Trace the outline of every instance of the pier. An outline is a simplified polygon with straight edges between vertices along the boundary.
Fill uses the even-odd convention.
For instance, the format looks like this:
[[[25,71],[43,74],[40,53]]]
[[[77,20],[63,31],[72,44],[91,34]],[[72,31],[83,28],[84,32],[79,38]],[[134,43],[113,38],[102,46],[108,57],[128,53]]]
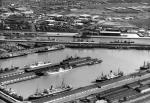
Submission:
[[[112,89],[112,92],[111,92],[113,94],[115,89],[118,89],[117,93],[125,93],[124,95],[121,95],[122,97],[128,95],[125,92],[122,91],[122,92],[120,92],[119,90],[122,90],[122,89],[118,89],[118,88],[122,88],[122,86],[125,86],[131,84],[131,83],[139,82],[140,81],[141,83],[149,83],[148,79],[149,80],[150,76],[149,70],[145,70],[140,72],[132,73],[132,74],[126,75],[118,78],[115,78],[101,82],[98,82],[88,86],[85,86],[85,87],[80,87],[80,88],[74,89],[70,91],[66,91],[62,93],[55,94],[50,96],[47,96],[39,99],[31,100],[32,103],[63,103],[63,102],[70,103],[70,101],[73,101],[73,100],[82,100],[83,98],[90,96],[90,95],[93,95],[94,96],[95,95],[103,94],[104,92],[107,92],[109,89]],[[27,74],[27,73],[24,74],[24,73],[22,74],[22,71],[21,74],[20,74],[21,76],[18,76],[19,74],[15,74],[15,75],[9,75],[9,76],[5,76],[1,78],[5,81],[5,79],[8,80],[9,78],[14,78],[14,81],[18,80],[16,78],[20,77],[20,78],[24,78],[25,80],[26,76],[30,75],[32,72]],[[129,91],[129,93],[131,93],[132,94],[137,93],[138,96],[141,96],[141,98],[138,99],[143,99],[144,97],[146,97],[150,94],[147,93],[146,96],[140,93],[130,91],[130,89],[127,89],[127,91]],[[130,98],[131,100],[128,101],[135,101],[131,99],[134,99],[134,98]],[[8,102],[8,103],[16,103],[16,102]],[[70,60],[70,63],[74,63]],[[109,95],[109,93],[105,95]],[[20,79],[20,80],[23,80],[23,79]],[[116,94],[116,95],[119,95],[119,94]],[[100,95],[101,97],[102,95]],[[135,98],[137,97],[135,96]],[[8,97],[6,99],[8,99]],[[108,98],[109,99],[109,97]]]
[[[51,64],[52,63],[43,64],[43,66],[39,66],[39,68],[37,64],[37,67],[33,68],[27,67],[21,69],[25,69],[21,71],[20,71],[7,74],[3,75],[0,76],[0,82],[2,85],[6,85],[14,83],[23,81],[32,79],[40,77],[41,75],[39,75],[40,72],[40,74],[42,73],[42,77],[47,71],[52,70],[59,70],[61,68],[65,68],[63,69],[67,68],[71,69],[72,67],[72,69],[83,66],[90,65],[98,64],[102,62],[102,60],[90,58],[91,57],[69,57],[71,58],[67,58],[60,62],[61,63],[57,63]]]
[[[150,0],[0,0],[0,10],[1,14],[0,23],[0,97],[0,103],[77,103],[150,103],[150,21]]]
[[[0,42],[13,42],[17,43],[22,42],[28,42],[35,43],[50,44],[55,45],[62,44],[66,46],[64,47],[75,48],[101,48],[116,49],[130,49],[145,50],[150,50],[150,44],[144,43],[140,44],[142,43],[127,43],[129,42],[125,43],[126,42],[120,43],[113,43],[109,42],[111,43],[101,42],[75,42],[69,41],[71,42],[60,41],[56,41],[40,40],[4,40],[4,39],[2,40],[1,38]],[[140,41],[140,39],[144,39],[144,37],[142,38],[138,38]],[[150,38],[145,38],[146,40]],[[133,39],[135,39],[134,37]]]
[[[34,53],[48,52],[51,51],[61,50],[65,48],[65,46],[63,45],[52,45],[54,46],[50,46],[38,47],[26,49],[25,50],[23,49],[24,50],[12,51],[14,52],[1,53],[0,58],[1,59],[5,59],[12,58],[16,57],[23,56]]]
[[[150,74],[146,72],[145,72],[141,74],[139,73],[135,74],[138,76],[133,76],[133,74],[125,76],[119,78],[115,78],[110,80],[94,84],[89,86],[83,87],[70,91],[47,97],[44,97],[40,99],[34,100],[31,101],[34,103],[57,103],[68,102],[74,100],[75,100],[86,97],[90,95],[92,95],[100,93],[108,90],[113,88],[117,88],[125,85],[139,81],[146,80],[144,79],[148,79],[150,78]],[[137,75],[140,74],[140,76]]]
[[[22,102],[17,100],[6,94],[0,91],[0,98],[8,103],[22,103]]]
[[[102,60],[94,59],[93,59],[89,57],[74,57],[76,58],[71,57],[70,58],[64,59],[62,62],[54,64],[48,63],[48,65],[44,64],[46,65],[39,67],[31,68],[25,69],[24,67],[24,71],[20,71],[6,74],[5,75],[1,75],[0,79],[0,83],[2,87],[0,88],[1,90],[1,92],[7,92],[3,94],[5,94],[5,95],[12,96],[12,97],[10,98],[14,98],[13,97],[11,93],[10,95],[9,93],[10,92],[4,89],[6,88],[3,88],[3,86],[14,83],[19,82],[40,77],[42,75],[38,75],[39,73],[44,72],[44,73],[50,70],[62,68],[60,67],[64,67],[67,68],[71,66],[73,69],[79,67],[87,65],[92,65],[97,64],[102,62]],[[7,101],[9,101],[9,99],[8,97],[5,99],[8,99]],[[14,97],[16,98],[22,98],[20,97]],[[16,103],[14,102],[9,102],[12,103]]]

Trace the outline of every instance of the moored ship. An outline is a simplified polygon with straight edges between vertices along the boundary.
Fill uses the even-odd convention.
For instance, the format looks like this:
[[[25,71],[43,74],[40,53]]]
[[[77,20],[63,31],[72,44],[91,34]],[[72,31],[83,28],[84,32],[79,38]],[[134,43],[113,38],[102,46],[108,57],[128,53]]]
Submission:
[[[43,91],[39,92],[38,89],[37,89],[35,94],[29,96],[28,99],[29,100],[39,99],[40,98],[52,95],[57,95],[58,93],[67,92],[65,91],[69,91],[73,88],[72,87],[68,85],[64,85],[63,82],[61,86],[57,88],[53,88],[53,86],[52,86],[48,89],[44,89]]]
[[[48,62],[44,63],[46,62],[39,62],[34,64],[29,66],[25,66],[25,68],[24,68],[26,72],[34,71],[39,69],[46,68],[52,65],[52,63]]]
[[[55,63],[53,64],[49,62],[44,62],[46,63],[42,62],[39,62],[32,65],[26,66],[24,68],[25,72],[29,72],[44,71],[49,71],[50,69],[50,73],[52,71],[56,73],[67,71],[72,69],[73,68],[74,68],[87,65],[92,65],[101,63],[103,61],[100,59],[88,57],[73,57],[71,56],[63,60],[59,63]],[[59,72],[60,67],[61,69]]]
[[[118,70],[118,73],[116,73],[111,70],[109,74],[108,75],[104,75],[103,72],[100,77],[96,77],[98,78],[94,81],[97,82],[101,82],[106,80],[110,80],[111,79],[120,77],[124,76],[124,73],[123,72]]]
[[[150,63],[149,62],[145,63],[147,62],[144,62],[144,65],[140,67],[140,70],[146,70],[150,69]]]

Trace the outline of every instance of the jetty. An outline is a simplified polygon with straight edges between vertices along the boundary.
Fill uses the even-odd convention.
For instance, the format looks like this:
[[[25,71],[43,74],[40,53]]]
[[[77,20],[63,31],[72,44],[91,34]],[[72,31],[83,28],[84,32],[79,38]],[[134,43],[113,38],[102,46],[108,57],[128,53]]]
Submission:
[[[40,43],[45,44],[57,45],[60,44],[66,46],[64,47],[75,48],[101,48],[116,49],[130,49],[145,50],[150,50],[150,44],[146,42],[147,43],[143,43],[127,42],[110,42],[112,41],[108,42],[103,42],[87,41],[82,41],[84,42],[79,41],[75,42],[77,41],[59,41],[43,40],[16,40],[2,39],[4,40],[0,40],[0,42],[17,42],[15,43],[24,42],[38,43],[36,44]],[[146,38],[142,37],[144,38],[139,38],[136,40],[142,41],[142,39],[148,41],[150,40],[150,38]],[[135,40],[137,39],[132,38]]]

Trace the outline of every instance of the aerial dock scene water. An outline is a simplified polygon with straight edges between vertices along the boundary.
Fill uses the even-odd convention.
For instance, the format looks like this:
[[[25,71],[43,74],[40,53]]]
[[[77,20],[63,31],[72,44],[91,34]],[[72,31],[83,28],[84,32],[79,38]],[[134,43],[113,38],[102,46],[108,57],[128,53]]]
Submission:
[[[0,0],[0,103],[149,103],[150,101],[150,22],[150,2],[147,0],[82,0]]]
[[[148,58],[149,53],[145,51],[129,50],[112,50],[106,49],[98,50],[98,53],[96,48],[96,50],[93,50],[85,49],[81,50],[67,49],[63,51],[57,51],[57,53],[53,52],[47,52],[46,56],[49,57],[49,61],[54,60],[55,62],[53,63],[57,63],[56,60],[51,57],[55,55],[57,56],[57,61],[61,62],[62,59],[59,60],[59,58],[66,58],[68,54],[69,55],[74,55],[73,57],[78,54],[79,52],[81,56],[85,57],[92,53],[96,54],[93,58],[97,57],[102,59],[102,62],[99,64],[80,67],[71,70],[66,72],[62,72],[54,74],[49,74],[48,77],[45,75],[39,78],[39,77],[35,79],[29,79],[25,81],[21,79],[22,82],[17,82],[12,84],[8,84],[6,88],[14,88],[14,91],[19,94],[25,97],[26,98],[35,93],[38,88],[40,92],[41,91],[45,90],[43,89],[49,89],[53,84],[53,87],[58,87],[56,86],[61,85],[62,81],[63,81],[72,87],[72,90],[68,91],[62,92],[62,94],[58,93],[58,95],[42,97],[45,99],[40,98],[31,101],[39,102],[43,101],[43,103],[47,101],[54,101],[55,98],[57,103],[59,100],[63,100],[64,101],[69,102],[72,101],[70,98],[70,101],[65,100],[69,100],[67,96],[73,94],[72,98],[75,98],[74,96],[76,92],[79,96],[76,96],[77,101],[81,98],[80,92],[85,92],[84,96],[84,98],[90,96],[88,95],[94,94],[98,95],[97,90],[94,88],[102,89],[98,87],[98,84],[102,85],[101,84],[101,83],[93,84],[93,81],[103,73],[105,75],[109,74],[109,73],[112,69],[114,73],[118,73],[118,70],[122,71],[126,74],[125,75],[130,73],[131,72],[137,72],[140,66],[143,66],[143,60],[148,60],[147,56]],[[36,62],[33,60],[37,60],[39,56],[39,60],[41,60],[43,55],[34,55],[31,56],[36,58],[32,60],[30,58],[26,57],[26,60],[31,60],[30,62]],[[25,73],[27,74],[16,74],[21,76],[16,76],[10,77],[12,79],[21,78],[23,78],[31,74],[29,73]],[[24,57],[20,57],[15,58],[12,58],[10,62],[10,66],[11,66],[11,62],[13,62],[17,60],[25,59]],[[106,85],[113,82],[114,82],[119,80],[112,80],[108,81],[110,80],[103,81],[102,84]],[[139,57],[143,59],[138,61],[138,66],[137,64],[135,60],[137,55],[141,54]],[[22,89],[27,90],[27,89],[32,91],[29,91],[29,92],[21,94]],[[65,94],[67,99],[62,99],[58,99],[59,96],[64,96],[64,94]],[[122,52],[126,58],[123,60],[119,60],[117,59],[122,57]],[[130,60],[129,56],[132,55],[133,55],[134,59]],[[2,80],[10,80],[5,78],[10,78],[5,76]],[[130,63],[125,64],[121,63],[125,61]],[[100,53],[104,55],[104,56],[99,55],[99,56],[96,55]],[[3,62],[4,66],[6,62],[8,63],[7,59],[6,61]],[[143,57],[143,52],[147,53]],[[21,65],[18,61],[18,66],[22,66]],[[105,53],[107,53],[108,57],[103,57],[106,56]],[[127,69],[126,69],[129,65],[131,67]],[[111,55],[111,53],[114,53],[114,56]],[[76,80],[72,81],[73,77]],[[112,87],[111,85],[115,85],[114,84],[110,84],[110,87]],[[58,55],[59,52],[63,54]],[[112,57],[111,61],[108,59]],[[123,84],[124,83],[128,83],[123,81],[122,86]],[[104,71],[106,67],[107,69],[108,70]],[[148,78],[147,75],[146,77],[142,77],[144,78]],[[121,79],[122,80],[120,77],[115,79]],[[130,68],[134,68],[131,70],[130,72]],[[82,77],[83,73],[85,77]],[[42,82],[44,84],[42,84],[38,82]],[[65,53],[66,56],[62,55]],[[117,54],[119,56],[116,58]],[[34,75],[36,74],[32,73],[30,73]],[[48,82],[51,80],[53,82]],[[135,61],[135,62],[131,62],[131,61]],[[132,81],[128,81],[129,83]],[[91,93],[90,90],[93,91]],[[113,65],[109,65],[112,64],[113,62]],[[149,75],[148,73],[145,74]],[[84,91],[88,91],[89,89],[89,92]],[[31,83],[35,82],[34,83],[34,84]],[[43,59],[45,58],[44,56]],[[115,64],[118,63],[117,65]],[[19,67],[22,68],[24,67]],[[122,67],[123,69],[120,68]],[[75,74],[77,73],[78,75]],[[31,87],[32,84],[32,89]],[[88,86],[85,85],[90,85]],[[105,90],[105,85],[104,88]],[[78,87],[83,87],[81,88]],[[78,100],[77,97],[79,98]]]

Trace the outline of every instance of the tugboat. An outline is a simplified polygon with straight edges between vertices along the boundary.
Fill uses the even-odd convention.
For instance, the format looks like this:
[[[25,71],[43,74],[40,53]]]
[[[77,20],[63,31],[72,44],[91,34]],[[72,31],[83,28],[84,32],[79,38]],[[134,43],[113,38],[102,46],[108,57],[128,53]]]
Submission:
[[[61,67],[56,71],[54,71],[50,70],[52,71],[47,71],[47,74],[51,75],[52,74],[57,74],[66,72],[72,70],[72,66],[67,67],[69,68],[61,68]]]
[[[62,83],[61,87],[55,88],[54,89],[52,84],[49,89],[44,89],[43,91],[39,92],[37,88],[37,92],[36,90],[35,94],[29,96],[28,99],[29,100],[33,100],[37,99],[48,96],[53,95],[57,95],[58,93],[67,92],[65,91],[69,91],[73,88],[71,86],[67,85],[65,85]]]

